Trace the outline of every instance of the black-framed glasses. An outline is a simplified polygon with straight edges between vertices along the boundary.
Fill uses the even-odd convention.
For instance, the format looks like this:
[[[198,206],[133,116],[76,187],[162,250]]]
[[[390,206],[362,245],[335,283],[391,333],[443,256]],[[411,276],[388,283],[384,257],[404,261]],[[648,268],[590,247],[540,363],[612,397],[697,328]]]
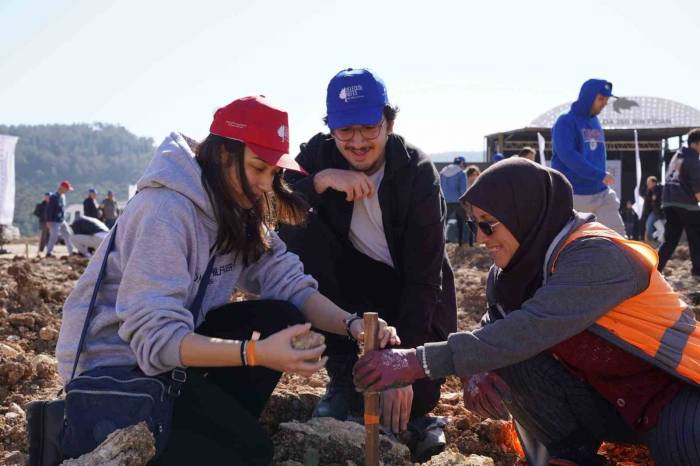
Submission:
[[[383,119],[375,125],[363,125],[358,128],[352,126],[348,127],[338,128],[332,130],[332,135],[337,139],[343,142],[346,142],[350,140],[355,136],[355,132],[359,130],[361,135],[368,140],[374,139],[378,137],[385,120]]]
[[[494,231],[494,227],[500,224],[502,222],[488,222],[484,221],[476,222],[470,219],[466,221],[474,236],[478,235],[477,234],[477,228],[481,230],[486,236],[491,236]]]

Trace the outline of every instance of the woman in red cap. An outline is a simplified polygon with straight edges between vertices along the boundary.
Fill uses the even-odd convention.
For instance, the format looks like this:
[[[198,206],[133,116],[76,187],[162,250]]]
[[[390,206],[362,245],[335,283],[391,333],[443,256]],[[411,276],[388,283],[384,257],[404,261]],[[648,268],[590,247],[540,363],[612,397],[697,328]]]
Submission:
[[[302,223],[307,207],[282,181],[282,169],[302,171],[288,152],[289,138],[287,114],[258,96],[241,98],[216,111],[209,136],[199,144],[176,132],[164,140],[137,186],[138,194],[131,200],[112,231],[113,246],[103,242],[65,303],[57,354],[60,374],[67,383],[76,375],[107,366],[137,366],[147,376],[171,372],[185,381],[175,402],[171,433],[152,464],[270,464],[273,446],[257,420],[283,371],[309,376],[324,366],[324,346],[306,350],[292,349],[291,338],[309,331],[311,325],[323,330],[362,339],[364,323],[336,306],[317,291],[316,280],[305,274],[297,256],[290,254],[273,229],[274,223]],[[82,349],[77,344],[102,263],[107,270]],[[399,343],[395,329],[381,322],[380,339],[382,345]],[[260,300],[229,303],[236,288],[260,296]]]

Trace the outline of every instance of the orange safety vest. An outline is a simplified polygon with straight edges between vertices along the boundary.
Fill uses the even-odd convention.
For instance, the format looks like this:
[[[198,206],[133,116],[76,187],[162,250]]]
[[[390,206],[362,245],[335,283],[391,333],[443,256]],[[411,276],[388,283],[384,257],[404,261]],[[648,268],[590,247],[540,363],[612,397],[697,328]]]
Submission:
[[[597,221],[584,224],[567,237],[552,263],[551,269],[553,273],[558,256],[566,246],[577,239],[584,237],[604,237],[639,257],[649,268],[651,275],[649,286],[642,292],[624,301],[598,319],[595,323],[616,337],[642,351],[656,366],[676,374],[685,379],[700,385],[700,329],[693,313],[672,288],[657,269],[658,257],[656,251],[645,243],[626,239]]]

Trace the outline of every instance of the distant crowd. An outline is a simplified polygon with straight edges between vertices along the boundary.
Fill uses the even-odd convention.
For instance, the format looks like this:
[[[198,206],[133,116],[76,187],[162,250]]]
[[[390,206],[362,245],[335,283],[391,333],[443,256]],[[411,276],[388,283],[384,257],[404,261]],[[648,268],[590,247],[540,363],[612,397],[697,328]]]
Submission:
[[[117,202],[112,191],[108,191],[105,198],[98,203],[98,195],[96,190],[92,188],[88,190],[87,196],[84,200],[82,212],[76,212],[72,222],[68,224],[66,210],[65,193],[74,190],[69,180],[63,180],[55,192],[46,192],[41,202],[36,204],[33,214],[38,219],[40,232],[38,248],[38,255],[46,251],[46,257],[52,257],[54,248],[60,237],[65,243],[69,254],[78,254],[89,258],[115,223],[120,213]]]

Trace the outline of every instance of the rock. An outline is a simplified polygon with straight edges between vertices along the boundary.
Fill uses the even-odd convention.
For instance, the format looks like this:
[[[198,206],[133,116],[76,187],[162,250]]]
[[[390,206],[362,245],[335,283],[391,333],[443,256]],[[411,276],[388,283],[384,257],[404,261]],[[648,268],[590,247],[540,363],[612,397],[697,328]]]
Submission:
[[[295,461],[305,464],[312,458],[320,465],[346,465],[351,462],[357,464],[364,464],[365,431],[363,426],[353,422],[336,420],[332,418],[314,418],[305,423],[289,422],[280,424],[279,431],[272,437],[275,445],[274,462]],[[380,435],[379,445],[380,453],[380,461],[386,466],[411,464],[409,450],[405,445],[395,442],[384,435]]]
[[[9,466],[24,466],[28,461],[28,455],[24,454],[19,451],[14,451],[5,455],[3,459],[3,464]]]
[[[0,343],[0,357],[12,358],[18,355],[19,351],[12,347],[3,343]]]
[[[43,378],[47,378],[52,376],[56,371],[56,362],[54,358],[48,355],[44,354],[40,354],[32,358],[31,365],[37,377]]]
[[[155,440],[145,422],[140,422],[139,424],[113,432],[93,451],[77,458],[64,461],[60,466],[90,466],[98,464],[104,466],[141,466],[147,464],[155,454]]]
[[[325,343],[325,337],[321,334],[316,332],[310,331],[300,335],[293,336],[291,344],[294,349],[303,350],[312,349],[322,345]],[[306,362],[316,362],[320,359],[320,356],[314,359],[310,359]]]
[[[9,313],[8,312],[4,307],[0,307],[0,320],[4,320],[8,318],[9,317]]]
[[[467,457],[455,451],[444,451],[439,455],[435,456],[425,463],[423,463],[423,466],[494,466],[494,462],[492,458],[473,454]]]
[[[12,412],[8,412],[5,414],[5,418],[8,420],[15,420],[20,418],[21,417],[18,413]]]
[[[12,402],[9,406],[9,412],[14,413],[23,418],[26,416],[24,410],[16,403]]]
[[[42,327],[39,331],[39,337],[41,340],[48,341],[53,341],[57,340],[59,332],[53,328],[51,327]]]
[[[291,343],[293,348],[299,350],[310,349],[315,348],[325,343],[325,337],[321,334],[313,331],[309,331],[309,332],[299,335],[294,336]]]
[[[17,360],[12,360],[0,364],[0,385],[6,385],[11,387],[15,385],[20,381],[30,376],[32,372],[31,365]]]
[[[286,390],[278,389],[270,397],[267,404],[260,417],[260,423],[264,426],[271,432],[275,432],[279,424],[283,422],[295,421],[306,421],[311,418],[312,411],[320,399],[321,395],[310,391],[294,392]]]
[[[23,326],[29,328],[34,328],[35,324],[36,324],[36,320],[35,316],[30,313],[20,313],[16,314],[13,314],[8,317],[9,321],[13,326],[18,327]]]

